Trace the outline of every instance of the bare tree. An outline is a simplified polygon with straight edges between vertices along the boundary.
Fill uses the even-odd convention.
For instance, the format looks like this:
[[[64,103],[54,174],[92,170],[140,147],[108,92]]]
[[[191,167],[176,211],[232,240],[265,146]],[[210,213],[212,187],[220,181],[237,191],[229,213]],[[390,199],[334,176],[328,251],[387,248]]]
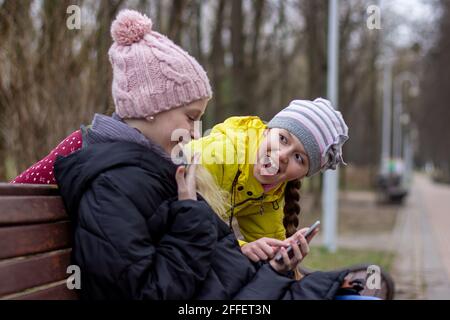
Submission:
[[[216,7],[215,18],[215,26],[213,27],[212,40],[211,38],[212,47],[209,59],[210,61],[210,67],[212,74],[212,81],[214,93],[213,107],[214,109],[214,117],[216,121],[225,120],[226,112],[223,99],[223,85],[225,74],[225,66],[224,62],[225,56],[225,50],[222,37],[224,25],[224,14],[227,1],[223,0],[219,0]]]
[[[427,162],[432,162],[435,166],[437,170],[437,179],[450,183],[450,151],[445,142],[450,140],[450,128],[448,124],[450,117],[450,110],[446,102],[450,97],[449,82],[450,84],[450,67],[448,63],[448,57],[450,53],[450,2],[443,0],[439,1],[442,14],[439,23],[438,33],[436,41],[434,45],[428,53],[424,62],[422,87],[420,101],[415,108],[414,119],[418,125],[419,131],[419,140],[420,152],[417,156],[422,163]]]

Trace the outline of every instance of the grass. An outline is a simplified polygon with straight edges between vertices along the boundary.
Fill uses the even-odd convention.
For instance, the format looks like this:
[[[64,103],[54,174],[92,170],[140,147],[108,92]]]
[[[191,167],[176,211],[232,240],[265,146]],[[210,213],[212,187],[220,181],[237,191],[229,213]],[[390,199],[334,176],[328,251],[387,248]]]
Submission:
[[[325,247],[313,246],[303,263],[305,267],[316,270],[326,271],[346,267],[357,264],[365,264],[365,263],[377,265],[389,272],[392,266],[394,255],[392,252],[372,250],[350,249],[339,249],[334,253],[329,252]]]
[[[359,234],[368,235],[373,234],[388,233],[392,231],[395,225],[398,211],[400,207],[397,205],[381,205],[377,203],[372,193],[368,192],[347,192],[341,196],[339,203],[338,220],[338,230],[339,234],[355,236],[355,242]],[[317,220],[322,218],[322,214],[320,208],[313,208],[310,204],[312,199],[301,199],[304,201],[309,200],[308,203],[301,204],[302,208],[302,212],[300,216],[300,226],[308,226]],[[312,198],[312,195],[306,194],[303,198]]]
[[[18,172],[16,164],[13,158],[7,156],[4,162],[5,173],[6,181],[9,181],[13,179],[17,176],[17,172]]]

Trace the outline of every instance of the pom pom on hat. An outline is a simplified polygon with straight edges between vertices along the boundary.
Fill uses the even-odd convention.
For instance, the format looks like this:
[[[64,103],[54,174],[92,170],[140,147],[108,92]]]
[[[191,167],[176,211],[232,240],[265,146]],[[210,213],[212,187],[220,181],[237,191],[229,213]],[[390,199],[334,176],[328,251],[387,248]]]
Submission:
[[[111,29],[111,34],[114,41],[119,45],[128,46],[134,43],[141,41],[145,35],[151,33],[152,29],[152,23],[151,19],[144,15],[136,11],[127,9],[120,12],[115,20],[112,24]]]

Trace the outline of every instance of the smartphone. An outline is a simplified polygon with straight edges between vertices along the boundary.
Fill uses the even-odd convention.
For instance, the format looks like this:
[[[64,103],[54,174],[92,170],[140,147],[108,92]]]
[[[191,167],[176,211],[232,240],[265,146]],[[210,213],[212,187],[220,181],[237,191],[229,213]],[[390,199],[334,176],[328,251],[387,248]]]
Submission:
[[[317,220],[314,224],[313,223],[305,234],[304,237],[307,238],[313,233],[315,229],[317,229],[320,225],[320,220]]]
[[[320,220],[317,221],[311,225],[305,234],[304,236],[308,241],[308,238],[314,231],[316,229],[320,226]],[[283,263],[283,258],[281,253],[278,253],[275,257],[275,261],[279,263]],[[289,258],[292,258],[294,254],[291,246],[288,246],[287,251]],[[300,245],[299,241],[297,244]]]

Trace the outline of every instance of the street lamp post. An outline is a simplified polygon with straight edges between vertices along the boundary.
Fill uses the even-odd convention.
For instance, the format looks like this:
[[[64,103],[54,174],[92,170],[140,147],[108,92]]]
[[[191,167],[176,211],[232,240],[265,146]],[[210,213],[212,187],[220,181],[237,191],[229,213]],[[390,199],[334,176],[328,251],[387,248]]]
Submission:
[[[392,59],[387,59],[384,67],[383,92],[383,103],[382,126],[382,141],[381,164],[381,175],[385,175],[388,174],[388,161],[390,157],[391,151],[391,127],[392,105]]]
[[[337,248],[337,213],[338,173],[338,168],[334,171],[328,170],[324,173],[322,198],[323,216],[324,244],[328,251],[335,252]],[[327,97],[336,107],[338,103],[338,65],[339,43],[339,15],[338,11],[339,5],[339,0],[329,0],[328,44],[328,65],[327,88]]]
[[[416,76],[412,73],[408,71],[405,71],[398,76],[395,81],[395,92],[394,115],[393,140],[393,151],[394,157],[398,158],[402,158],[402,125],[403,103],[403,86],[406,82],[410,84],[410,94],[417,95],[418,87],[418,81]]]

